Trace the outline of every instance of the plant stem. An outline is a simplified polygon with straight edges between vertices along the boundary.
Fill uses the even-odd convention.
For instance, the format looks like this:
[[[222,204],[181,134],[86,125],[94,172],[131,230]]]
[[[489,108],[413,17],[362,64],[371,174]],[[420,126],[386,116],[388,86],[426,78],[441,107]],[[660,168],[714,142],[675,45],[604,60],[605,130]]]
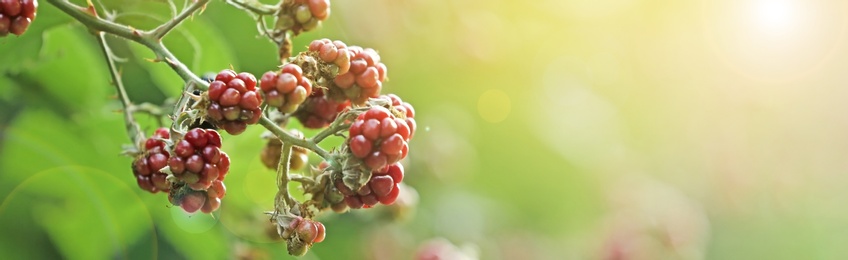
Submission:
[[[271,5],[265,5],[258,1],[254,0],[226,0],[227,3],[237,7],[251,12],[258,15],[274,15],[278,10],[277,6]]]
[[[288,191],[288,186],[289,178],[288,174],[289,170],[289,163],[292,147],[292,143],[283,143],[281,153],[280,160],[277,167],[277,181],[278,191],[275,198],[275,212],[288,212],[289,208],[290,207],[295,205],[295,201],[290,195]]]
[[[127,133],[133,144],[136,148],[140,148],[140,146],[145,137],[141,128],[134,118],[132,108],[135,107],[131,102],[127,94],[120,75],[114,61],[114,55],[106,42],[105,37],[103,32],[96,32],[95,36],[100,47],[105,57],[112,78],[113,84],[116,88],[118,97],[123,107],[125,125]]]
[[[189,17],[200,8],[204,7],[209,0],[195,0],[191,5],[186,8],[179,14],[169,21],[161,25],[149,32],[152,37],[156,39],[161,39],[184,20]]]
[[[289,174],[289,180],[294,181],[300,182],[301,183],[313,185],[316,183],[313,179],[302,175],[296,174]]]
[[[349,128],[350,124],[344,123],[346,120],[349,114],[344,114],[338,117],[330,126],[324,129],[318,133],[310,139],[308,141],[316,143],[319,143],[328,137],[337,133],[342,130]]]
[[[47,1],[74,18],[79,21],[92,30],[105,32],[134,41],[147,47],[156,55],[155,61],[165,61],[185,82],[194,81],[199,88],[204,89],[208,88],[208,84],[193,73],[170,52],[162,43],[159,38],[155,38],[152,33],[138,30],[134,28],[102,19],[86,11],[87,9],[78,6],[64,0],[47,0]],[[197,9],[186,8],[181,16],[188,11],[193,11]],[[158,27],[168,27],[166,25],[172,22],[173,20]],[[208,2],[208,0],[198,0],[198,2]]]
[[[310,150],[314,152],[320,156],[325,159],[330,159],[331,157],[330,153],[318,146],[316,142],[301,139],[290,134],[286,132],[266,116],[263,115],[259,122],[263,126],[270,131],[275,135],[285,144],[289,144],[305,148]]]

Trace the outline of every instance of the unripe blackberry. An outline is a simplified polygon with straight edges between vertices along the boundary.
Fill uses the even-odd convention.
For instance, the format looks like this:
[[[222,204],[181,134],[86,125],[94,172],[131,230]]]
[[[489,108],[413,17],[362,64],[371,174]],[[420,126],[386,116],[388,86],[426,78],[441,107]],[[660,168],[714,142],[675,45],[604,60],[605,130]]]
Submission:
[[[282,235],[287,241],[287,247],[289,254],[296,256],[301,256],[315,243],[319,243],[323,241],[326,235],[325,226],[320,222],[311,219],[307,219],[296,215],[284,228]]]
[[[389,94],[385,95],[382,95],[379,97],[390,101],[391,106],[390,111],[398,118],[404,119],[408,126],[410,131],[410,140],[414,135],[417,125],[414,119],[415,111],[411,104],[407,102],[403,102],[401,98],[394,94]]]
[[[204,213],[210,213],[220,208],[221,200],[226,195],[226,188],[221,180],[214,180],[208,190],[194,190],[184,183],[174,183],[169,194],[169,201],[174,205],[179,206],[185,211],[189,213],[193,213],[199,210]]]
[[[248,124],[255,124],[260,120],[262,112],[259,105],[262,103],[262,98],[256,90],[256,79],[252,74],[244,72],[237,74],[232,70],[226,69],[217,74],[214,81],[210,83],[208,93],[209,103],[207,109],[207,116],[216,126],[225,130],[230,134],[235,135],[242,133]]]
[[[169,138],[169,130],[166,128],[158,128],[150,138],[146,140],[142,149],[142,154],[135,159],[132,165],[133,173],[139,186],[143,189],[152,193],[160,192],[168,192],[171,184],[166,180],[167,174],[162,172],[161,169],[168,165],[169,154],[165,148],[165,144],[162,140]]]
[[[266,167],[272,170],[276,170],[279,163],[282,151],[282,142],[276,138],[271,138],[263,149],[260,155],[260,159]],[[289,169],[295,171],[302,169],[308,164],[308,156],[309,150],[298,146],[292,146],[291,156],[289,162]],[[304,138],[303,133],[295,129],[291,129],[290,134],[299,138]]]
[[[187,132],[183,138],[175,143],[172,152],[173,155],[168,162],[171,171],[177,179],[185,183],[191,188],[195,190],[206,190],[212,185],[215,180],[223,181],[229,169],[230,160],[227,154],[220,150],[221,144],[221,139],[219,134],[214,130],[207,130],[199,128],[195,128]]]
[[[346,44],[338,40],[334,41],[324,38],[325,39],[315,40],[310,43],[308,50],[316,53],[318,58],[323,62],[329,64],[334,64],[338,69],[336,75],[348,72],[350,67],[350,57],[351,57]]]
[[[261,77],[260,88],[265,96],[265,102],[272,107],[276,107],[281,113],[292,113],[306,100],[308,96],[312,94],[312,83],[308,78],[304,77],[302,69],[296,64],[289,63],[283,66],[279,72],[268,71]]]
[[[305,101],[299,110],[295,113],[295,117],[299,120],[304,127],[314,129],[324,128],[330,125],[340,113],[350,106],[350,101],[345,101],[340,103],[328,98],[324,95],[324,90],[320,88],[316,88],[312,95]]]
[[[358,46],[349,46],[347,49],[350,56],[350,63],[349,70],[345,73],[341,73],[333,79],[333,83],[329,89],[329,96],[337,100],[348,99],[355,105],[362,105],[370,98],[375,98],[379,96],[382,88],[382,83],[386,80],[387,74],[387,68],[384,64],[380,62],[380,57],[375,50],[369,48],[365,49]]]
[[[36,16],[38,4],[36,0],[0,0],[0,37],[7,36],[9,32],[19,36],[25,32]]]
[[[330,4],[328,0],[287,0],[281,2],[279,15],[278,15],[276,23],[277,30],[290,30],[296,35],[304,31],[309,31],[317,27],[322,21],[326,20],[330,13]]]
[[[364,113],[360,114],[357,118],[351,125],[349,129],[349,138],[347,142],[350,151],[353,156],[362,160],[369,169],[379,169],[387,165],[397,162],[406,157],[408,150],[408,142],[411,136],[411,131],[409,126],[404,119],[396,118],[387,108],[374,106]]]
[[[378,202],[385,205],[389,205],[395,202],[400,192],[399,184],[403,180],[404,172],[403,166],[399,163],[392,164],[373,171],[369,181],[358,190],[353,191],[345,185],[341,179],[336,179],[334,182],[335,188],[344,195],[344,204],[353,209],[366,208],[374,207]],[[333,205],[334,211],[337,206]]]

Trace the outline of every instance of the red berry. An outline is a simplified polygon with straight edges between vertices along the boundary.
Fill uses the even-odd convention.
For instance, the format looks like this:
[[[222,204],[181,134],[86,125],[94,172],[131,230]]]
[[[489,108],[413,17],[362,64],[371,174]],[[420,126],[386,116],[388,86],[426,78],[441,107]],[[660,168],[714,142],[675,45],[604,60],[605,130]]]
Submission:
[[[206,195],[202,192],[197,191],[193,192],[190,192],[184,195],[178,205],[185,211],[189,213],[193,213],[200,209],[204,205],[206,201]]]
[[[206,213],[210,213],[216,210],[220,207],[221,201],[221,199],[216,197],[207,197],[202,207],[201,208],[201,212]]]
[[[351,139],[350,146],[351,151],[356,157],[360,158],[364,158],[368,155],[372,148],[372,143],[368,140],[362,135],[356,135]]]
[[[395,184],[393,188],[390,193],[386,196],[380,198],[379,200],[381,204],[388,205],[394,203],[398,196],[400,192],[400,190],[398,184]]]
[[[244,83],[247,90],[254,90],[257,82],[255,76],[249,73],[243,72],[237,75],[237,78],[241,80]]]
[[[373,176],[371,180],[368,185],[376,196],[382,197],[388,195],[391,190],[395,184],[391,177],[383,175],[384,176]]]
[[[142,154],[135,159],[132,165],[132,169],[138,184],[141,188],[152,193],[160,191],[168,191],[170,185],[165,178],[167,175],[160,170],[169,165],[169,154],[164,149],[164,142],[158,138],[165,139],[169,138],[169,132],[167,128],[158,128],[151,137],[146,140],[142,149]]]
[[[17,16],[21,13],[22,8],[21,4],[19,0],[0,0],[0,7],[2,7],[3,12],[6,16],[13,17]]]
[[[223,70],[218,74],[216,76],[215,80],[217,81],[221,81],[225,83],[229,82],[230,81],[236,77],[236,73],[232,70],[226,69],[224,70]]]
[[[11,25],[11,19],[7,16],[3,15],[5,14],[0,13],[0,37],[8,35]]]
[[[322,223],[316,221],[315,224],[317,228],[317,235],[313,241],[311,242],[316,243],[322,242],[325,238],[326,234],[325,227]]]

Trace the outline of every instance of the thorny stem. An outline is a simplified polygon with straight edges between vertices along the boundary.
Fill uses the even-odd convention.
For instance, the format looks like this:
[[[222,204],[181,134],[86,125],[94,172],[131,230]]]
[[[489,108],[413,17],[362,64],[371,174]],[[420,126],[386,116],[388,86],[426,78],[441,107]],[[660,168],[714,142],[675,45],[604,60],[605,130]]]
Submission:
[[[47,0],[47,1],[93,30],[113,34],[117,36],[131,40],[147,47],[155,53],[156,57],[155,61],[165,61],[185,82],[195,82],[199,88],[204,89],[208,87],[208,83],[205,82],[193,73],[182,63],[162,44],[161,39],[154,37],[153,33],[139,30],[125,25],[102,19],[87,11],[89,9],[83,8],[64,0]],[[197,9],[187,8],[179,16],[195,11]],[[210,0],[197,0],[197,4],[204,4]]]
[[[116,88],[119,99],[123,106],[123,110],[126,129],[130,139],[135,147],[138,148],[144,138],[143,132],[141,128],[134,118],[132,108],[135,107],[130,100],[123,85],[122,80],[114,61],[114,55],[105,40],[104,32],[96,32],[95,35],[98,41],[97,41],[106,59],[108,67],[111,73],[113,84]]]
[[[285,144],[289,144],[305,148],[311,150],[320,156],[325,159],[331,159],[331,154],[322,148],[318,146],[315,142],[305,140],[294,136],[286,132],[266,116],[263,115],[259,122],[263,126],[270,131],[275,135]]]
[[[153,38],[160,40],[179,24],[184,20],[189,17],[195,12],[199,9],[203,8],[209,0],[197,0],[172,19],[149,32]]]
[[[319,143],[328,137],[337,133],[342,130],[349,128],[350,124],[345,123],[346,119],[352,114],[343,114],[333,122],[332,122],[330,126],[324,129],[320,132],[307,141],[315,143]]]
[[[279,163],[277,167],[277,183],[278,191],[275,197],[275,212],[280,213],[287,213],[290,208],[296,204],[295,200],[293,199],[288,191],[288,184],[289,178],[288,174],[289,170],[289,160],[291,155],[292,145],[293,144],[284,142],[282,146],[281,154]]]
[[[255,14],[260,15],[274,15],[278,10],[276,6],[272,5],[265,5],[258,1],[254,0],[227,0],[226,2],[239,8],[247,10]]]
[[[175,105],[172,118],[176,124],[185,114],[185,107],[192,98],[194,89],[208,89],[208,83],[202,80],[174,56],[160,40],[182,22],[207,4],[210,0],[196,0],[172,19],[149,31],[140,30],[98,17],[94,7],[91,3],[85,8],[76,5],[64,0],[46,0],[51,4],[80,22],[94,32],[104,53],[121,101],[123,105],[128,134],[136,146],[144,138],[143,134],[134,118],[132,113],[136,111],[150,112],[154,111],[131,103],[122,84],[119,73],[115,66],[113,54],[106,44],[104,36],[107,33],[136,42],[145,46],[153,52],[156,56],[155,62],[166,62],[186,83],[184,90]],[[278,192],[276,196],[275,213],[284,213],[280,210],[288,210],[297,203],[288,191],[288,181],[295,181],[306,183],[316,183],[313,179],[299,175],[289,175],[289,161],[292,146],[298,146],[311,150],[332,163],[333,157],[330,153],[316,144],[348,126],[340,116],[331,126],[310,139],[301,139],[286,132],[264,114],[259,123],[273,133],[283,142],[283,146],[277,179]],[[252,12],[257,15],[275,15],[278,8],[272,5],[266,5],[254,0],[226,0],[230,4]]]
[[[289,180],[294,181],[295,181],[306,184],[313,185],[317,182],[312,178],[297,174],[289,174]]]

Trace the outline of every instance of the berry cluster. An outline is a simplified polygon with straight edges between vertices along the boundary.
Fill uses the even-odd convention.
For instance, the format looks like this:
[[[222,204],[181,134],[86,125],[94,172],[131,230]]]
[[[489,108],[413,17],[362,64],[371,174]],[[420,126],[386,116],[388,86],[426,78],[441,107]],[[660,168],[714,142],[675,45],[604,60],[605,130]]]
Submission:
[[[187,132],[181,141],[177,141],[173,148],[173,154],[168,163],[171,171],[175,177],[192,189],[197,190],[206,190],[213,185],[214,180],[223,181],[229,169],[230,164],[230,160],[227,154],[220,150],[221,144],[221,138],[217,131],[196,128]]]
[[[295,114],[296,118],[302,123],[304,127],[314,129],[323,128],[329,126],[335,119],[339,113],[350,106],[350,101],[338,102],[326,97],[323,90],[320,88],[316,88],[312,95],[308,97],[299,110]]]
[[[222,180],[214,180],[208,189],[204,190],[194,190],[184,183],[175,183],[169,194],[169,201],[174,205],[179,206],[185,211],[189,213],[193,213],[199,210],[204,213],[210,213],[218,209],[221,204],[221,199],[226,195],[226,188]]]
[[[303,103],[312,92],[312,83],[308,78],[304,77],[302,69],[297,65],[290,63],[283,66],[279,72],[268,71],[261,77],[260,88],[265,96],[266,103],[272,107],[276,107],[281,113],[291,113],[295,111],[301,103]]]
[[[349,71],[351,65],[349,52],[346,44],[338,40],[334,41],[324,38],[325,39],[315,40],[311,42],[308,48],[309,52],[316,52],[319,59],[325,63],[337,65],[338,69],[337,74],[343,74]]]
[[[394,116],[387,108],[374,106],[364,113],[360,114],[350,127],[349,132],[348,146],[353,156],[363,160],[365,165],[370,169],[379,169],[387,165],[397,162],[406,157],[408,150],[408,142],[411,136],[411,129],[405,120]]]
[[[305,254],[306,250],[315,243],[318,243],[323,241],[326,235],[325,226],[320,222],[310,219],[304,218],[300,216],[295,216],[288,225],[284,227],[284,232],[280,235],[287,240],[287,244],[288,250],[291,255],[300,256]]]
[[[303,31],[309,31],[315,28],[330,15],[330,5],[329,0],[287,0],[285,1],[281,1],[281,9],[283,10],[278,18],[277,24],[285,27],[289,27],[296,35]]]
[[[341,179],[335,180],[334,185],[344,196],[343,203],[349,207],[354,209],[365,208],[370,208],[377,204],[378,202],[387,205],[394,203],[400,192],[399,184],[403,180],[404,174],[404,167],[399,163],[392,164],[373,171],[369,180],[366,185],[362,186],[358,191],[353,191],[345,185]],[[340,208],[334,204],[333,208]]]
[[[0,37],[4,37],[11,33],[19,36],[23,34],[27,29],[36,16],[38,4],[36,0],[0,0]]]
[[[169,132],[167,128],[158,128],[150,138],[145,141],[142,154],[134,160],[132,167],[134,175],[139,186],[144,190],[154,193],[161,191],[168,192],[171,184],[166,180],[167,174],[159,171],[168,164],[169,155],[162,140],[169,138]]]
[[[334,86],[330,87],[330,96],[336,99],[349,99],[353,104],[360,105],[364,104],[369,98],[376,98],[380,94],[382,87],[382,83],[386,80],[387,68],[384,64],[380,62],[380,57],[375,50],[369,48],[365,49],[358,46],[351,46],[347,48],[350,57],[350,63],[349,70],[345,73],[341,73],[333,79]]]
[[[237,74],[232,70],[226,69],[217,74],[214,81],[210,83],[208,94],[210,103],[207,108],[208,116],[215,125],[225,130],[230,134],[235,135],[242,133],[248,124],[255,124],[260,120],[262,112],[260,108],[262,101],[262,97],[256,92],[255,88],[257,83],[256,79],[252,74],[244,72]]]
[[[394,94],[388,94],[386,95],[381,95],[380,98],[386,99],[390,101],[392,111],[395,116],[399,118],[403,118],[409,127],[410,131],[410,140],[414,135],[417,125],[414,119],[415,112],[411,104],[407,102],[403,102],[401,98]]]
[[[281,155],[282,143],[278,138],[271,138],[261,152],[260,157],[261,160],[266,167],[272,170],[276,170],[280,160]],[[309,150],[298,146],[292,146],[291,156],[289,162],[289,168],[294,171],[296,171],[304,168],[308,162],[308,156]],[[294,136],[300,138],[304,137],[303,133],[295,129],[291,129],[289,132]]]

